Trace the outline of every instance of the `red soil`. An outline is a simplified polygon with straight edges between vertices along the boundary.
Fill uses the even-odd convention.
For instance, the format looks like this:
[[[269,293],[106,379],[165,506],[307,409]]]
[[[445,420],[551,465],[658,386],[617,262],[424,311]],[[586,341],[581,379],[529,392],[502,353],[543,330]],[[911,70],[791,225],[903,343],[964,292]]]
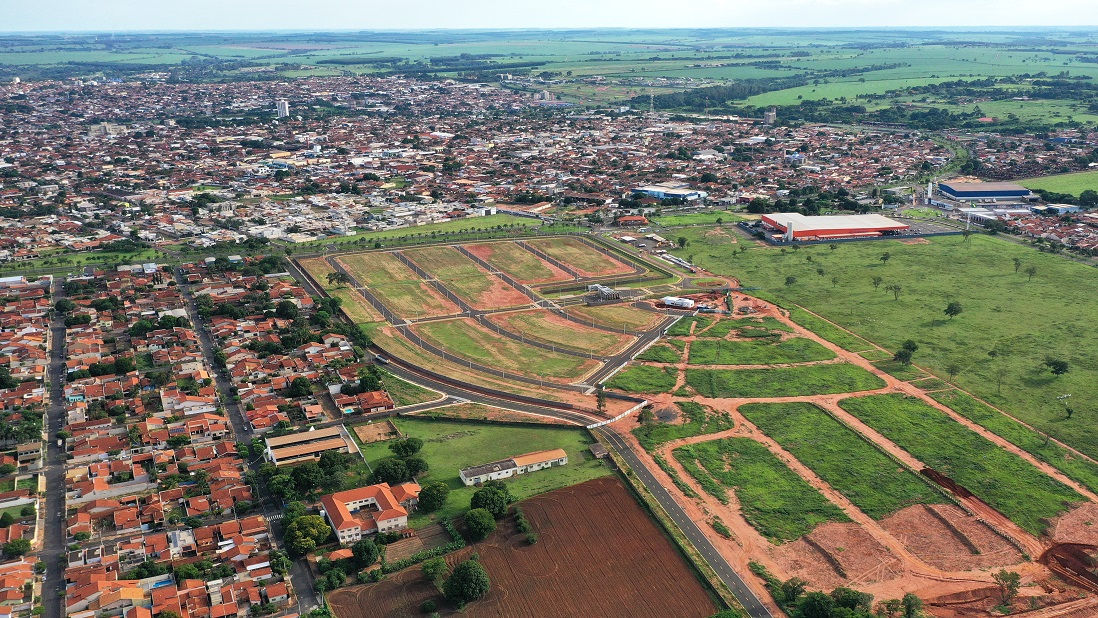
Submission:
[[[498,243],[464,245],[467,251],[488,262],[505,272],[521,283],[528,285],[573,280],[569,274],[531,253],[530,257],[538,261],[548,270],[552,272],[552,276],[540,278],[526,279],[515,276],[508,270],[492,260]],[[517,250],[527,251],[516,245]]]

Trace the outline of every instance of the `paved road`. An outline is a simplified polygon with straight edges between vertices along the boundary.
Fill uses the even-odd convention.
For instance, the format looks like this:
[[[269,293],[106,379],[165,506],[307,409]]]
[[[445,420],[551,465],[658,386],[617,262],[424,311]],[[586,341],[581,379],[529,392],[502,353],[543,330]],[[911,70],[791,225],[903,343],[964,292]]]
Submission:
[[[43,547],[38,556],[47,566],[42,593],[45,618],[59,618],[63,616],[63,597],[57,593],[65,589],[63,557],[65,553],[64,514],[64,471],[66,459],[64,449],[57,446],[57,434],[62,428],[65,422],[64,388],[65,366],[65,329],[62,316],[58,313],[52,317],[50,326],[51,352],[48,373],[50,382],[49,403],[46,418],[47,445],[45,454],[46,498],[45,503]],[[60,282],[61,277],[55,277],[52,293],[53,301],[64,298],[63,287]]]
[[[177,270],[176,280],[183,295],[187,312],[198,338],[204,357],[212,370],[216,385],[222,401],[228,411],[228,417],[237,441],[249,441],[255,436],[245,422],[245,418],[239,404],[232,400],[232,383],[225,369],[218,366],[214,360],[214,352],[218,349],[209,332],[204,321],[200,319],[194,297]],[[304,559],[293,561],[289,575],[297,597],[299,614],[319,606],[312,574]],[[278,539],[282,538],[280,510],[256,488],[258,502],[272,529],[272,544],[278,549]],[[253,458],[247,465],[256,473],[262,458]]]
[[[741,577],[715,548],[693,520],[689,518],[681,507],[639,458],[627,442],[621,438],[611,426],[604,426],[595,430],[617,450],[635,472],[638,478],[652,494],[720,578],[729,588],[752,618],[774,618],[769,610],[747,585]]]

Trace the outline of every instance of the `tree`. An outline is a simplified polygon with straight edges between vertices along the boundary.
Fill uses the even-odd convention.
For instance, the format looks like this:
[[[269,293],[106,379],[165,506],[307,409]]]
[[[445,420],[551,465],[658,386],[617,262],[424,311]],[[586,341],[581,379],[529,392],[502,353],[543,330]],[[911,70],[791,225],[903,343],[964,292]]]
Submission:
[[[351,549],[356,563],[360,568],[368,566],[374,563],[379,555],[379,551],[373,540],[367,538],[363,538],[352,545]]]
[[[682,236],[681,236],[677,238],[677,244],[680,249],[685,248],[689,242],[687,238]]]
[[[460,608],[470,602],[481,598],[488,593],[490,586],[489,576],[485,569],[475,560],[468,560],[457,565],[444,585],[444,593],[448,601]]]
[[[374,477],[376,481],[395,485],[409,480],[410,476],[407,466],[403,460],[390,458],[384,460],[377,465],[374,471]]]
[[[1036,275],[1037,271],[1035,266],[1031,265],[1026,268],[1024,272],[1028,277],[1028,281],[1032,281],[1032,278]]]
[[[816,591],[808,593],[798,601],[794,615],[798,618],[830,618],[835,608],[835,603],[833,599],[825,593]]]
[[[286,391],[286,396],[290,398],[300,398],[309,396],[312,392],[312,384],[309,379],[301,376],[295,378],[291,381],[290,385]]]
[[[294,482],[295,487],[300,494],[308,494],[314,492],[320,488],[323,482],[325,474],[318,464],[310,461],[294,467],[290,475]]]
[[[54,306],[55,310],[62,313],[68,313],[72,311],[76,308],[76,304],[72,300],[65,298],[57,300]]]
[[[838,285],[840,281],[839,277],[835,276],[831,276],[831,282],[833,286],[834,287]]]
[[[10,526],[14,523],[15,519],[10,512],[5,511],[0,517],[0,528],[6,528]]]
[[[326,541],[332,533],[331,528],[323,517],[316,515],[303,515],[286,526],[284,537],[290,555],[299,557],[316,550],[317,545]]]
[[[444,558],[440,556],[426,560],[422,564],[422,571],[426,579],[438,587],[443,578],[448,574],[448,568]]]
[[[423,441],[419,438],[412,437],[393,442],[389,445],[389,449],[399,458],[407,458],[419,452],[423,445]]]
[[[919,348],[918,344],[912,339],[907,339],[901,344],[901,348],[907,350],[913,353],[917,351]]]
[[[403,460],[407,470],[409,479],[413,479],[425,473],[429,469],[429,465],[425,459],[418,457],[410,457]]]
[[[919,618],[922,616],[923,602],[919,597],[912,593],[906,593],[901,601],[903,606],[904,618]]]
[[[879,287],[883,281],[883,277],[879,276],[874,276],[871,280],[873,286],[875,290],[879,288]]]
[[[469,533],[471,540],[475,542],[482,540],[494,531],[496,527],[495,519],[490,512],[482,508],[474,508],[467,512],[464,519],[466,527]]]
[[[488,511],[496,519],[500,519],[506,514],[508,505],[507,497],[503,492],[496,488],[492,487],[483,487],[475,492],[472,497],[470,505],[472,509],[483,509]]]
[[[830,595],[837,607],[848,609],[855,612],[863,612],[868,615],[872,607],[872,595],[846,587],[838,587],[833,590]]]
[[[902,292],[902,286],[899,284],[890,284],[885,286],[885,290],[893,293],[894,297],[894,300],[898,300]]]
[[[789,275],[785,279],[785,284],[786,286],[790,286],[796,283],[798,279],[794,276]]]
[[[966,229],[962,231],[963,241],[964,242],[968,242],[971,236],[974,232],[970,229]]]
[[[951,321],[957,314],[958,316],[963,310],[962,304],[957,301],[950,301],[944,311]]]
[[[31,548],[31,544],[28,539],[18,538],[5,543],[2,547],[3,555],[10,557],[17,557],[25,555]]]
[[[1016,572],[1001,570],[993,575],[993,578],[1000,590],[1002,605],[1009,606],[1017,595],[1020,587],[1020,575]]]
[[[1053,374],[1059,376],[1067,373],[1070,369],[1068,362],[1062,359],[1053,357],[1046,357],[1043,364],[1048,367]]]
[[[879,258],[879,260],[883,263],[887,263],[891,257],[891,256],[890,252],[885,251]]]
[[[905,349],[900,349],[893,355],[893,360],[905,365],[910,364],[912,359],[912,351]]]
[[[951,361],[946,364],[945,368],[949,376],[949,381],[953,381],[955,377],[963,368],[958,361]]]
[[[337,285],[350,284],[352,281],[350,277],[345,273],[337,271],[326,274],[328,285]]]
[[[450,491],[449,486],[442,482],[432,482],[423,487],[419,495],[418,504],[418,510],[425,512],[432,512],[437,510],[442,507]]]
[[[295,319],[299,316],[300,312],[296,304],[288,300],[283,300],[277,304],[275,313],[276,317],[289,320]]]
[[[1020,257],[1013,257],[1014,272],[1017,274],[1022,266],[1023,262]]]

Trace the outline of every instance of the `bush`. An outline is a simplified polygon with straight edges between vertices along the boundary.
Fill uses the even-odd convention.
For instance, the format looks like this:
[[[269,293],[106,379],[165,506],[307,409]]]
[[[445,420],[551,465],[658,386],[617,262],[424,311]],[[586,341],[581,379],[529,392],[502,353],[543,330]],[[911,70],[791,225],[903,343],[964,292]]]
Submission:
[[[526,535],[526,540],[529,545],[533,545],[537,543],[539,539],[539,535],[535,532],[531,532]]]
[[[465,523],[472,541],[476,542],[484,539],[495,530],[496,526],[495,519],[491,513],[485,509],[481,508],[473,508],[465,514]]]
[[[432,599],[428,599],[421,604],[420,609],[423,613],[428,614],[435,612],[437,609],[437,603]]]
[[[522,533],[528,533],[532,532],[532,527],[520,507],[515,507],[515,518],[517,530]]]

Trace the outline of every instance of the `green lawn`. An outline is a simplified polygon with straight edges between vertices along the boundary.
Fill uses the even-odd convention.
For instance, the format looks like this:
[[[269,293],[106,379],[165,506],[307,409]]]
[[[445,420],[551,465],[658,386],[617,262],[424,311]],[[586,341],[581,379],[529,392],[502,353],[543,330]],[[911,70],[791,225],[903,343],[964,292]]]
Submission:
[[[468,422],[456,422],[426,419],[396,418],[392,420],[404,435],[425,440],[420,454],[428,463],[429,471],[417,480],[421,485],[437,481],[445,482],[452,489],[443,508],[434,514],[415,513],[410,520],[411,527],[420,527],[430,522],[452,517],[468,509],[475,487],[465,487],[458,476],[458,470],[468,466],[486,463],[533,451],[562,448],[568,453],[569,460],[566,465],[515,477],[506,481],[512,494],[519,500],[555,489],[579,483],[612,473],[603,461],[594,459],[586,449],[593,440],[585,429],[571,428],[516,426]],[[392,455],[386,442],[362,446],[363,455],[371,466]]]
[[[778,342],[773,342],[767,339],[758,339],[747,341],[728,341],[721,339],[700,339],[691,344],[689,362],[696,365],[749,365],[791,363],[826,360],[835,358],[835,353],[812,340],[798,337]]]
[[[797,303],[894,352],[909,337],[920,345],[913,361],[941,378],[950,375],[946,367],[955,362],[962,368],[953,381],[966,390],[1093,457],[1098,457],[1098,424],[1084,412],[1068,420],[1058,396],[1069,393],[1075,410],[1098,410],[1098,328],[1098,279],[1094,268],[992,236],[983,235],[931,238],[925,245],[886,240],[842,244],[833,252],[825,245],[809,246],[783,254],[776,248],[752,246],[744,253],[736,253],[737,245],[717,237],[705,238],[706,228],[686,228],[680,231],[692,244],[678,255],[693,253],[698,264],[717,273],[740,277],[746,285],[763,287],[763,295],[785,303]],[[845,332],[820,324],[794,309],[794,319],[845,348],[857,351],[871,348]],[[1068,361],[1069,373],[1055,377],[1042,363],[1048,355]],[[954,299],[962,304],[963,313],[949,321],[942,311]],[[827,278],[815,275],[817,265],[841,280],[838,293]],[[893,282],[903,287],[898,300],[883,288]],[[1024,271],[1029,265],[1037,270],[1031,282]],[[874,275],[884,279],[878,290],[871,284]],[[785,276],[797,276],[796,284],[784,286]],[[886,263],[878,259],[887,251],[891,257]],[[1013,257],[1022,261],[1016,274]]]
[[[723,431],[734,427],[734,423],[728,412],[717,412],[696,402],[686,401],[675,402],[683,414],[682,422],[663,423],[657,420],[637,427],[632,431],[639,443],[647,450],[652,450],[661,444],[672,440]]]
[[[676,378],[676,370],[669,367],[660,367],[640,365],[633,365],[619,372],[605,385],[609,388],[634,393],[662,393],[670,391],[674,386]]]
[[[935,470],[949,477],[1031,533],[1039,535],[1045,531],[1049,521],[1083,499],[1079,494],[1044,474],[1027,462],[1004,450],[953,420],[949,416],[919,400],[894,394],[887,394],[841,400],[840,406]]]
[[[781,368],[729,370],[691,369],[686,370],[686,384],[704,396],[717,398],[798,396],[865,391],[884,387],[885,383],[881,379],[859,367],[849,364],[827,364]]]
[[[1023,186],[1032,189],[1041,189],[1054,192],[1070,194],[1078,196],[1085,190],[1091,190],[1098,191],[1098,170],[1031,178],[1020,181]]]
[[[948,502],[945,496],[912,471],[903,467],[825,411],[809,403],[752,404],[738,408],[745,417],[872,518],[879,519],[910,505]]]
[[[679,447],[673,451],[675,458],[696,478],[706,491],[723,500],[728,489],[734,490],[746,520],[764,536],[778,544],[799,538],[820,524],[832,521],[850,521],[842,511],[769,452],[763,445],[746,438],[729,438]]]

